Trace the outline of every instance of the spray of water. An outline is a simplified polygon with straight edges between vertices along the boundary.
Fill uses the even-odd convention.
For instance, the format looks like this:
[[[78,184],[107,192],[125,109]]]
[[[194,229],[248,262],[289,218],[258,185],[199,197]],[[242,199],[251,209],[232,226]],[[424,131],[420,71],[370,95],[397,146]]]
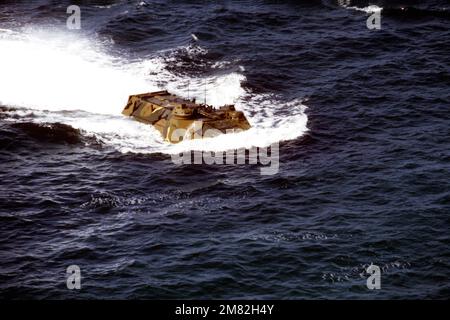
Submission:
[[[267,146],[275,142],[297,138],[306,131],[307,117],[304,112],[305,108],[301,100],[289,101],[280,101],[269,95],[257,95],[246,92],[241,85],[245,78],[244,74],[235,72],[202,78],[175,75],[166,68],[172,62],[161,54],[132,61],[110,54],[107,45],[96,40],[62,31],[28,28],[18,31],[0,29],[0,104],[33,110],[33,121],[42,122],[61,122],[76,128],[121,152],[131,152],[148,153],[161,152],[170,154],[193,149],[199,150],[216,151],[255,146]],[[217,106],[225,104],[235,103],[237,108],[244,111],[253,127],[245,132],[194,141],[184,141],[176,145],[170,145],[164,142],[157,131],[150,126],[142,124],[122,116],[121,112],[130,94],[166,89],[182,96],[187,96],[188,85],[191,96],[203,101],[205,80],[207,85],[207,103]],[[194,55],[198,50],[206,50],[198,47],[184,47]],[[17,111],[23,113],[23,120],[27,119],[25,111]]]

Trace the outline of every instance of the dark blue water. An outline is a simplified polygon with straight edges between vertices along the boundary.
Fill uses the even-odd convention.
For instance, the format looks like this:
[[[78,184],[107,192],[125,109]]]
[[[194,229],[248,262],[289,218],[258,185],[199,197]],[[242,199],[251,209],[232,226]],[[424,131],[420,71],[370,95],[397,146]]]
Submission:
[[[0,184],[0,298],[84,298],[263,298],[286,299],[325,298],[450,298],[450,186],[450,28],[449,1],[354,1],[348,8],[335,1],[217,1],[63,1],[39,0],[35,1],[3,1],[0,5],[0,51],[14,53],[4,56],[0,76]],[[132,80],[110,87],[108,66],[94,69],[101,61],[88,58],[67,75],[44,72],[59,61],[33,50],[20,51],[21,45],[44,50],[62,33],[88,41],[90,46],[102,45],[101,53],[115,61],[110,68],[131,70],[133,61],[151,61],[144,79],[164,87],[188,79],[242,77],[238,84],[218,81],[215,88],[226,93],[238,90],[239,102],[254,123],[269,121],[268,131],[276,127],[278,122],[294,123],[292,100],[306,107],[307,129],[293,125],[291,138],[280,141],[280,166],[278,174],[264,177],[255,165],[175,165],[163,150],[148,152],[156,142],[144,140],[144,147],[138,148],[143,126],[120,118],[120,108],[100,117],[96,108],[109,109],[109,97]],[[79,4],[82,11],[82,30],[64,31],[68,4]],[[66,289],[66,267],[75,264],[82,268],[82,290],[73,291]],[[365,269],[372,263],[381,267],[381,290],[367,290]],[[381,6],[381,30],[368,30],[365,23],[370,14],[360,10],[371,4]],[[114,121],[121,124],[107,133],[95,129]],[[70,81],[81,67],[84,79],[78,87]],[[40,42],[26,38],[41,28],[46,30]],[[58,97],[62,85],[69,80],[72,93]],[[82,84],[105,72],[105,76],[88,87]],[[150,70],[157,60],[163,69]],[[122,95],[135,94],[126,87]],[[200,39],[192,44],[191,33]],[[72,100],[76,106],[65,110]],[[17,51],[5,50],[17,46]]]

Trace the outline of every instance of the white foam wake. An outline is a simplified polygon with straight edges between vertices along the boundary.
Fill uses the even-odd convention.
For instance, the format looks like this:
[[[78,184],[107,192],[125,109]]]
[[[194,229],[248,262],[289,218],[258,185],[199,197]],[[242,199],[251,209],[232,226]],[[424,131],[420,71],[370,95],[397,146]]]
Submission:
[[[61,122],[77,128],[122,152],[152,153],[156,152],[173,153],[191,149],[215,151],[254,146],[266,146],[278,141],[293,139],[303,134],[306,130],[307,117],[304,112],[305,108],[301,100],[286,102],[280,101],[271,96],[257,95],[246,92],[241,85],[245,78],[244,74],[233,72],[205,78],[190,78],[175,75],[167,70],[167,64],[171,63],[170,59],[163,59],[162,54],[131,61],[119,55],[115,56],[107,51],[111,45],[64,31],[30,28],[17,31],[0,29],[0,104],[33,109],[33,121],[48,122]],[[205,82],[206,82],[208,103],[218,106],[235,102],[237,108],[244,111],[253,127],[245,132],[194,141],[185,141],[176,145],[170,145],[162,141],[158,132],[150,126],[141,124],[121,115],[121,111],[125,104],[129,95],[161,89],[166,89],[186,97],[188,84],[190,89],[190,96],[203,100]],[[186,47],[185,50],[205,50],[200,48]],[[22,111],[23,115],[22,121],[26,119],[26,112]]]

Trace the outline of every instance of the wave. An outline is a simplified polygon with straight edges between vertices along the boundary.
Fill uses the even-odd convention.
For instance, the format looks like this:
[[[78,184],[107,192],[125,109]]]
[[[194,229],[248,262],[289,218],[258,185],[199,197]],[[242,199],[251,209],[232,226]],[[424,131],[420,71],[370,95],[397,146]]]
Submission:
[[[156,53],[152,56],[132,60],[116,52],[112,44],[95,39],[61,30],[28,27],[18,30],[0,30],[0,69],[2,73],[0,80],[0,104],[21,107],[13,112],[26,119],[39,123],[62,123],[93,136],[99,141],[121,152],[150,153],[160,152],[170,154],[192,149],[216,151],[255,146],[266,146],[282,140],[295,139],[307,131],[307,118],[302,98],[286,102],[273,95],[254,94],[244,89],[242,85],[246,80],[242,66],[233,71],[217,70],[217,66],[226,66],[226,62],[217,61],[210,63],[212,72],[210,76],[194,75],[189,72],[178,72],[186,61],[195,60],[195,56],[207,54],[207,50],[198,46],[189,45]],[[166,89],[182,96],[187,96],[188,88],[190,96],[203,101],[205,84],[207,89],[206,101],[215,106],[234,103],[237,108],[244,111],[253,127],[245,132],[194,141],[186,141],[173,146],[165,143],[155,129],[122,116],[121,112],[130,94]]]
[[[79,144],[82,143],[81,135],[79,130],[75,129],[68,125],[59,123],[44,123],[22,122],[17,123],[13,123],[12,127],[17,128],[21,130],[28,135],[33,138],[37,139],[42,142],[55,143]]]
[[[344,6],[346,5],[342,6],[346,8],[346,9],[350,9],[363,12],[370,14],[371,13],[380,12],[384,9],[383,8],[376,5],[370,5],[366,7],[362,7],[362,8],[355,6]]]
[[[386,6],[370,5],[363,7],[352,5],[352,2],[348,1],[341,1],[337,3],[340,5],[340,6],[350,10],[354,10],[364,12],[370,14],[377,12],[382,12],[383,16],[388,16],[393,18],[406,19],[433,18],[450,19],[450,14],[447,8],[421,8],[417,7],[400,5],[394,6]]]

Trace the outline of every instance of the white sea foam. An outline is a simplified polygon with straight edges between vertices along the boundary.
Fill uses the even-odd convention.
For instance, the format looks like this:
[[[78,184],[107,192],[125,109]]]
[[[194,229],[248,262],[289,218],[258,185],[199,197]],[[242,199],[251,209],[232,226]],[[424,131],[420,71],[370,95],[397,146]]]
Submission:
[[[0,30],[0,104],[36,110],[33,114],[33,121],[65,123],[96,137],[101,141],[121,152],[133,152],[148,153],[161,152],[170,154],[192,149],[214,151],[256,146],[267,146],[275,142],[297,138],[306,131],[307,118],[302,100],[282,101],[270,95],[258,95],[247,92],[240,84],[247,79],[244,74],[236,72],[203,78],[199,78],[176,75],[167,70],[167,65],[174,62],[167,58],[168,51],[138,60],[131,61],[108,52],[110,44],[103,44],[97,40],[59,30],[38,29],[30,27],[19,31]],[[189,85],[190,98],[194,97],[203,102],[205,83],[207,90],[206,98],[208,103],[217,106],[225,104],[235,103],[237,108],[244,111],[253,127],[245,132],[194,141],[184,141],[176,145],[170,145],[164,142],[157,131],[150,126],[139,123],[121,115],[121,111],[129,95],[161,89],[167,89],[187,98]],[[197,54],[206,49],[190,46],[183,48],[190,54]]]
[[[369,6],[361,8],[360,7],[352,6],[344,6],[345,8],[354,10],[359,11],[361,11],[369,14],[373,13],[380,12],[384,9],[383,8],[376,5],[369,5]]]

